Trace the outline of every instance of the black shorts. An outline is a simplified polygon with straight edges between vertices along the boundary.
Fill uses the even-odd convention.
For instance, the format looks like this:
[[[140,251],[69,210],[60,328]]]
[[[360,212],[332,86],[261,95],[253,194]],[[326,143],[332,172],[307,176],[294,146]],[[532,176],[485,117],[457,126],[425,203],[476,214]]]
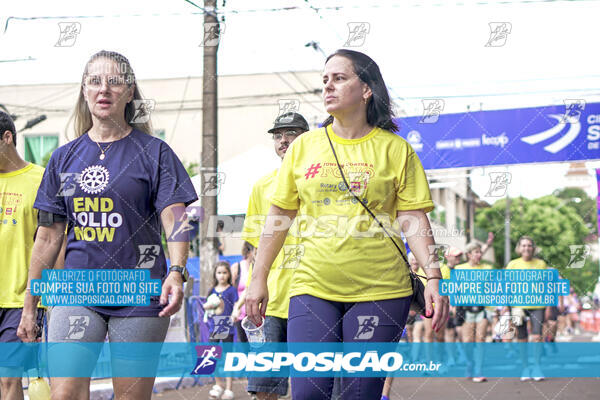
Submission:
[[[530,334],[538,335],[542,335],[542,329],[545,316],[545,307],[540,309],[523,309],[526,315],[531,322],[532,327],[532,331]],[[517,326],[517,339],[527,339],[528,336],[527,321],[526,319],[521,326]]]
[[[463,307],[456,307],[456,312],[454,318],[454,325],[455,327],[459,327],[463,325],[465,318],[466,309]]]
[[[550,321],[556,321],[560,313],[557,306],[549,306],[549,313],[550,315],[548,319]]]

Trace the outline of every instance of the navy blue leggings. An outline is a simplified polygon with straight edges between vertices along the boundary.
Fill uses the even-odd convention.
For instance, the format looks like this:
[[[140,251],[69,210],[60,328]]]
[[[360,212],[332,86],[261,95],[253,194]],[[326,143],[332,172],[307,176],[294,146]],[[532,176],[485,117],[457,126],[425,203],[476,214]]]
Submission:
[[[411,300],[410,296],[396,299],[350,303],[329,301],[308,295],[301,295],[290,298],[288,325],[288,342],[396,342],[400,339],[407,317]],[[329,400],[332,394],[334,378],[292,378],[292,400]],[[380,397],[385,378],[349,378],[342,378],[341,400],[375,399]]]

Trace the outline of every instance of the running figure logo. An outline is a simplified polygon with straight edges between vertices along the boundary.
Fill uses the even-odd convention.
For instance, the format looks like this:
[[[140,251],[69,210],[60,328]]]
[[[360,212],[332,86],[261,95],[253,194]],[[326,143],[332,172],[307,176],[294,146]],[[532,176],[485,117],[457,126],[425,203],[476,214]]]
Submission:
[[[190,206],[183,210],[177,208],[173,210],[175,221],[172,235],[167,238],[167,241],[173,242],[190,241],[192,236],[192,232],[197,224],[197,222],[202,222],[204,213],[202,207]],[[192,223],[192,220],[195,224],[195,227]]]
[[[300,244],[294,244],[290,245],[283,245],[284,257],[282,263],[279,268],[286,269],[294,269],[298,268],[300,261],[303,256],[305,252],[304,245]]]
[[[58,25],[59,25],[60,35],[55,47],[71,47],[75,44],[77,36],[81,31],[81,24],[78,22],[59,22]]]
[[[135,112],[133,117],[130,121],[130,123],[145,123],[149,121],[151,112],[155,110],[155,100],[151,99],[138,99],[133,101]]]
[[[197,363],[194,369],[191,373],[191,375],[208,375],[212,374],[215,370],[217,361],[221,358],[222,354],[222,350],[221,346],[209,346],[205,345],[203,346],[196,346],[196,351],[198,356]]]
[[[202,196],[207,196],[212,197],[217,196],[220,192],[221,187],[225,181],[225,173],[221,172],[203,172],[203,179]]]
[[[510,34],[512,29],[512,24],[508,22],[489,22],[490,32],[490,38],[484,47],[500,47],[504,46],[507,40],[508,34]]]
[[[433,263],[441,263],[445,263],[445,258],[444,256],[448,250],[449,246],[444,244],[437,244],[433,245],[428,245],[429,257],[426,266],[427,267],[431,268]],[[438,264],[438,269],[440,265]]]
[[[589,245],[570,245],[571,255],[570,260],[566,266],[566,268],[581,268],[584,266],[586,258],[588,257],[591,252],[591,249]]]
[[[489,172],[490,180],[491,180],[489,189],[485,196],[488,197],[503,197],[506,193],[508,186],[512,179],[511,173],[507,172]]]
[[[135,268],[146,268],[148,269],[153,267],[157,258],[160,253],[160,245],[139,245],[138,250],[140,255],[139,260]]]
[[[379,317],[377,316],[357,316],[358,322],[358,328],[357,333],[354,338],[356,340],[368,340],[372,338],[374,333],[375,327],[378,327]]]
[[[422,99],[423,107],[424,110],[423,115],[419,123],[435,123],[438,121],[439,117],[445,106],[445,103],[443,99]]]
[[[218,46],[220,41],[220,37],[225,31],[225,23],[221,22],[222,23],[204,23],[204,35],[203,40],[199,47],[209,47]]]
[[[501,315],[498,321],[494,327],[494,334],[497,339],[513,339],[515,335],[516,331],[515,327],[519,322],[519,317],[510,315]]]
[[[60,186],[58,191],[57,196],[61,197],[71,196],[74,194],[77,184],[80,180],[81,174],[77,173],[60,173]]]
[[[582,110],[584,111],[586,103],[584,99],[565,99],[565,113],[562,119],[561,123],[571,123],[571,124],[579,122]]]
[[[370,24],[367,22],[351,22],[346,25],[348,25],[349,33],[348,38],[343,47],[359,47],[363,45],[366,39],[366,35],[370,32]]]
[[[90,318],[89,316],[69,316],[69,331],[65,339],[72,340],[82,339],[84,335],[86,328],[89,326]]]
[[[295,99],[281,99],[277,102],[279,102],[279,112],[277,117],[276,122],[283,123],[288,123],[292,122],[294,117],[293,113],[299,113],[299,108],[300,104],[299,100]]]
[[[214,325],[214,329],[210,336],[210,339],[219,340],[226,339],[229,335],[232,327],[231,320],[231,316],[215,316],[212,318]]]

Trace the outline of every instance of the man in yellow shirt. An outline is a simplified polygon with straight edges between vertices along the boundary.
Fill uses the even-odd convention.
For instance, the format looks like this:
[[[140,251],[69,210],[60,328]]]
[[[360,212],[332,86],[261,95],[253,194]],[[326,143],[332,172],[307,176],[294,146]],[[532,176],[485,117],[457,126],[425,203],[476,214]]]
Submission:
[[[523,313],[530,320],[532,331],[528,336],[527,320],[524,318],[520,318],[520,325],[517,326],[517,338],[518,342],[527,342],[528,340],[532,342],[542,342],[543,337],[542,332],[545,315],[545,305],[540,306],[520,307],[514,307],[513,315]],[[506,269],[547,269],[546,263],[541,259],[534,257],[536,249],[534,240],[528,236],[521,236],[518,241],[515,250],[520,257],[512,260],[507,264]],[[545,379],[541,368],[541,346],[535,347],[534,362],[533,366],[528,366],[528,361],[527,346],[521,347],[521,355],[523,368],[521,381],[527,381],[533,378],[536,382]]]
[[[270,296],[265,319],[265,330],[266,340],[272,342],[287,342],[287,325],[291,278],[303,254],[303,248],[299,243],[299,238],[288,235],[282,249],[271,266],[267,284]],[[269,199],[275,192],[278,169],[260,178],[255,184],[250,198],[242,235],[243,239],[257,247],[264,224],[271,204]],[[274,145],[276,154],[282,159],[293,141],[303,133],[309,130],[309,125],[301,114],[293,112],[284,114],[277,118],[273,128],[267,131],[273,135]],[[256,392],[258,399],[277,399],[277,395],[285,395],[288,388],[288,378],[248,378],[248,392]],[[251,270],[248,276],[247,287],[251,278]]]
[[[16,150],[16,129],[10,116],[0,110],[0,253],[2,260],[0,267],[0,343],[22,342],[17,336],[17,329],[20,322],[26,288],[34,236],[37,225],[37,213],[33,207],[37,191],[43,175],[43,168],[26,162],[21,158]],[[0,353],[0,390],[2,398],[19,400],[23,399],[21,376],[28,359],[37,355],[24,353],[18,350]],[[40,324],[43,316],[42,310],[38,309],[38,324]]]

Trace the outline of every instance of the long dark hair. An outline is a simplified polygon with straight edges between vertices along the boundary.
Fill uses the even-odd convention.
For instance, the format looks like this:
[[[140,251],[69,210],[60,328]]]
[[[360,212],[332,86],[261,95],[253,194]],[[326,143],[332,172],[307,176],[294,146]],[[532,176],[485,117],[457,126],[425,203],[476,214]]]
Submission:
[[[225,261],[220,261],[218,262],[217,262],[213,270],[213,285],[210,290],[208,294],[209,295],[218,284],[218,282],[216,276],[217,269],[220,267],[225,267],[227,270],[229,274],[228,281],[227,281],[229,285],[232,285],[232,275],[231,268],[229,262]]]
[[[325,63],[335,56],[341,56],[349,59],[352,63],[354,71],[361,81],[369,86],[373,94],[369,100],[367,106],[367,123],[372,126],[376,126],[396,133],[399,129],[393,118],[395,116],[389,94],[378,66],[370,57],[363,53],[356,51],[345,49],[338,49],[332,54],[328,56]],[[333,123],[334,117],[330,115],[323,123],[323,127]]]

